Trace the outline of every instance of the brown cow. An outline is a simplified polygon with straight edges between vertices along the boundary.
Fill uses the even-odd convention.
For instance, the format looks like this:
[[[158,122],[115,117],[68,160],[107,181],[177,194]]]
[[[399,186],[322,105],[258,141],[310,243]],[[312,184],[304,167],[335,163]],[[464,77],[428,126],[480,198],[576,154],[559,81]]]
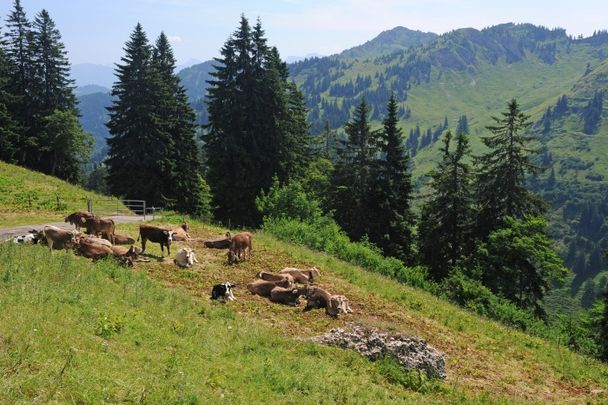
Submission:
[[[83,219],[92,218],[96,217],[95,214],[91,213],[92,212],[77,211],[65,217],[64,222],[72,224],[75,226],[75,229],[80,230],[80,227],[84,225]]]
[[[101,218],[95,217],[93,218],[82,219],[84,225],[85,225],[87,234],[91,234],[97,236],[100,234],[105,234],[110,242],[114,245],[115,223],[111,218]]]
[[[288,267],[281,270],[278,274],[290,274],[294,278],[296,282],[303,284],[313,283],[315,279],[320,276],[320,272],[316,267],[312,267],[306,270],[295,268]]]
[[[132,245],[135,243],[135,239],[134,239],[127,235],[118,234],[114,234],[114,245]],[[109,240],[109,236],[104,233],[103,238]]]
[[[180,225],[171,231],[174,233],[172,239],[175,241],[185,241],[189,239],[190,239],[190,235],[187,232],[189,228],[186,222],[185,222]]]
[[[251,256],[252,246],[252,234],[248,232],[244,232],[233,236],[227,231],[226,236],[230,241],[230,245],[228,255],[228,263],[231,264],[238,260],[244,260]]]
[[[79,254],[85,257],[90,259],[97,260],[108,256],[112,254],[112,248],[104,244],[98,243],[94,241],[90,238],[82,238],[74,247],[75,253]]]
[[[308,311],[315,308],[325,308],[326,314],[333,317],[337,317],[341,313],[353,312],[348,305],[348,300],[343,295],[333,295],[321,288],[317,287],[306,287],[306,294],[307,304],[303,311]]]
[[[85,243],[92,244],[96,244],[106,246],[112,249],[112,245],[108,240],[89,235],[80,235],[78,239],[80,240],[78,241],[84,241]]]
[[[159,243],[161,247],[161,255],[165,256],[164,255],[164,246],[166,246],[170,256],[170,247],[172,240],[172,231],[152,225],[142,224],[140,226],[138,240],[141,238],[142,244],[142,253],[145,252],[146,246],[146,241],[149,240],[155,243]]]
[[[270,301],[283,304],[292,306],[296,306],[299,302],[299,297],[306,294],[306,288],[285,288],[277,286],[271,290],[270,295]]]
[[[247,288],[251,293],[255,295],[259,295],[265,297],[269,297],[272,290],[276,287],[291,288],[292,286],[288,279],[283,280],[274,282],[271,281],[257,280],[251,283],[247,284]]]
[[[76,231],[69,231],[49,225],[46,225],[43,230],[44,239],[46,239],[48,245],[50,250],[57,249],[66,249],[72,247],[76,242]]]
[[[205,247],[209,248],[222,249],[226,249],[230,247],[231,241],[230,239],[226,238],[222,239],[214,240],[210,240],[204,241],[204,243]]]
[[[286,279],[290,281],[290,283],[294,284],[296,280],[295,280],[293,276],[289,274],[276,274],[264,271],[262,271],[257,274],[257,277],[263,280],[268,281],[274,281],[272,282],[280,281]]]

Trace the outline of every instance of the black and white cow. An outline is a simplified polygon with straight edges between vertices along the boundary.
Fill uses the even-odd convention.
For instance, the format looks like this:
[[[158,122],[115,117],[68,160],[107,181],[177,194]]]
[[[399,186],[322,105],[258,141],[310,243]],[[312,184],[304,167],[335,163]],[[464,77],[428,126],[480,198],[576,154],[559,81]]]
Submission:
[[[35,230],[30,230],[27,234],[16,236],[13,237],[13,241],[14,243],[23,244],[37,244],[41,238],[41,233]]]
[[[226,301],[235,301],[236,299],[233,294],[232,290],[235,286],[228,282],[223,283],[214,285],[212,289],[211,298],[215,300]]]

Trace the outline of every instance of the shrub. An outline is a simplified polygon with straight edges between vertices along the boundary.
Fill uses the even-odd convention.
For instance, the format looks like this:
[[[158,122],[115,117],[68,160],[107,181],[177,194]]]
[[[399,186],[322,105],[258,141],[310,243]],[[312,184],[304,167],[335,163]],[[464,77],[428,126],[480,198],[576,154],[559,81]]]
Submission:
[[[307,194],[299,181],[293,180],[287,184],[281,186],[276,176],[273,180],[273,184],[267,193],[262,192],[256,199],[256,206],[263,218],[288,218],[295,219],[306,222],[315,222],[321,215],[321,211],[319,202]]]

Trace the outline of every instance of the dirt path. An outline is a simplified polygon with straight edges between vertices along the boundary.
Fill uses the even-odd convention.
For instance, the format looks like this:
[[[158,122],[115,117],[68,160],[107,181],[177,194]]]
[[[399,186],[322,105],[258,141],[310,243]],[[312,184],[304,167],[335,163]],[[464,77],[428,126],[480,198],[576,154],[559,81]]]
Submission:
[[[10,239],[14,236],[28,233],[31,229],[42,229],[46,225],[50,225],[69,230],[74,229],[74,225],[64,222],[54,222],[50,223],[38,224],[30,225],[26,225],[7,228],[0,228],[0,241]],[[114,222],[118,224],[123,223],[127,223],[140,222],[144,221],[144,216],[110,216],[114,221]]]

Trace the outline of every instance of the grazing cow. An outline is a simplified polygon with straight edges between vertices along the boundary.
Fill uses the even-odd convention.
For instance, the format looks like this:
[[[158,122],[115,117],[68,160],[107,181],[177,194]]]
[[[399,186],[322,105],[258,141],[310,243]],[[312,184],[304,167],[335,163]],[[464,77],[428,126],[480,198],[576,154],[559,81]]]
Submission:
[[[37,244],[42,236],[41,233],[36,230],[31,230],[26,234],[13,237],[13,241],[14,243],[23,244]]]
[[[164,255],[164,247],[166,246],[168,251],[168,255],[170,255],[170,247],[172,240],[172,231],[158,227],[145,224],[140,225],[138,240],[138,242],[141,237],[142,245],[142,253],[145,252],[146,246],[146,241],[149,240],[155,243],[159,243],[161,247],[161,255],[165,256]]]
[[[83,219],[85,220],[89,218],[93,218],[97,217],[91,212],[77,211],[65,217],[64,222],[72,224],[75,226],[75,229],[80,230],[80,228],[84,223]]]
[[[225,282],[223,283],[214,285],[212,289],[211,297],[213,300],[228,301],[235,301],[236,299],[233,294],[232,289],[236,287],[229,282]]]
[[[94,238],[81,238],[78,242],[74,247],[74,251],[78,254],[90,259],[97,260],[108,256],[112,254],[112,250],[111,246],[92,240]],[[95,238],[101,240],[106,241],[102,239]]]
[[[295,268],[288,267],[283,269],[278,273],[283,274],[290,274],[294,278],[296,282],[303,284],[313,283],[315,279],[320,276],[320,272],[316,267],[312,267],[306,270]]]
[[[233,236],[227,231],[226,236],[230,241],[230,245],[228,255],[228,263],[231,264],[238,260],[244,260],[251,256],[252,246],[252,234],[248,232],[244,232]]]
[[[194,263],[198,263],[198,259],[197,261],[194,250],[187,248],[181,248],[177,253],[175,258],[174,263],[180,267],[184,267],[185,268],[193,266]]]
[[[247,289],[254,295],[259,295],[265,297],[269,297],[272,289],[276,287],[290,288],[293,286],[287,278],[283,280],[279,281],[272,282],[274,281],[257,280],[247,285]]]
[[[57,249],[66,249],[72,247],[76,242],[76,231],[67,231],[63,229],[55,227],[56,226],[46,225],[43,230],[44,237],[46,240],[50,250]]]
[[[176,241],[185,241],[189,239],[190,239],[190,235],[187,232],[189,228],[187,224],[187,223],[184,222],[179,226],[174,229],[173,230],[173,240]]]
[[[226,238],[222,239],[205,241],[204,243],[205,247],[209,248],[222,249],[226,249],[230,247],[231,241],[230,239]]]
[[[299,297],[306,294],[305,288],[290,288],[276,287],[271,290],[270,295],[270,301],[283,304],[292,306],[296,306],[299,302]]]
[[[82,222],[86,228],[86,233],[96,236],[100,234],[105,234],[110,242],[114,245],[115,223],[111,218],[101,218],[95,217],[91,218],[82,219]]]
[[[134,239],[127,235],[118,234],[114,234],[114,245],[132,245],[135,243],[135,239]],[[110,240],[109,236],[108,235],[104,233],[103,236],[104,239]]]
[[[257,274],[257,277],[263,280],[270,281],[280,281],[285,279],[289,280],[289,282],[293,284],[295,283],[295,279],[289,274],[276,274],[264,271],[262,271]]]

